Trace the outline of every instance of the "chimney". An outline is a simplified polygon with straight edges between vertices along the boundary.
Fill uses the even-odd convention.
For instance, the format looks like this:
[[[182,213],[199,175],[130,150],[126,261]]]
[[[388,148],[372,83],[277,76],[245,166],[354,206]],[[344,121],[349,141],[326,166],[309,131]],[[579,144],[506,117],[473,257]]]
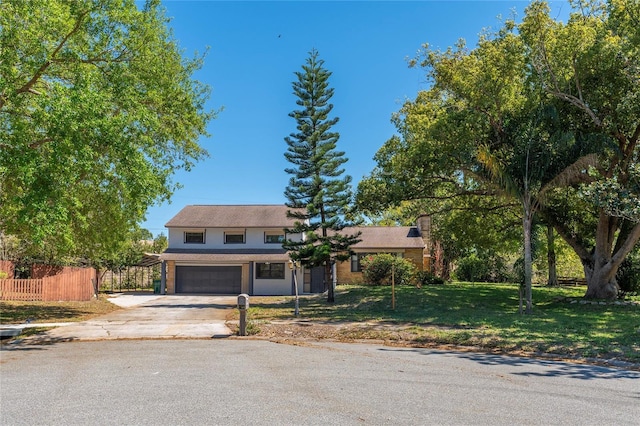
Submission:
[[[423,214],[418,217],[416,221],[416,225],[425,245],[423,252],[423,271],[430,271],[431,269],[431,215]]]

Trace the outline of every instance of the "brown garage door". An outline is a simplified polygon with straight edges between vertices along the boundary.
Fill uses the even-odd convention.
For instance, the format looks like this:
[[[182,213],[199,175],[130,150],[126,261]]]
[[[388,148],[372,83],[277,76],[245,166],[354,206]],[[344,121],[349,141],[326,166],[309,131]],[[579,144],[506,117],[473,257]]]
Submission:
[[[240,266],[176,266],[176,293],[230,294],[237,294],[241,293],[241,284],[242,270]]]

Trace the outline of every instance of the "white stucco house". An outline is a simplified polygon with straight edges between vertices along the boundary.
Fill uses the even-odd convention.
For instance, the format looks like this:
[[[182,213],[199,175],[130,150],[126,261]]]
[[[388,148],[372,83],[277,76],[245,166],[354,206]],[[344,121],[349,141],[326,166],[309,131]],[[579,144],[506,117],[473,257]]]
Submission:
[[[245,293],[252,295],[295,295],[295,282],[298,286],[298,294],[324,292],[323,268],[298,269],[295,281],[288,254],[281,246],[284,239],[300,240],[302,235],[285,235],[285,229],[294,227],[294,220],[286,217],[288,207],[284,205],[188,205],[164,225],[168,228],[168,249],[161,255],[166,293],[238,294]],[[350,260],[334,266],[334,274],[338,283],[358,282],[361,272],[359,260],[364,254],[387,252],[408,257],[421,269],[428,264],[425,238],[427,234],[418,227],[373,227],[351,228],[348,232],[362,231],[361,242],[351,248],[356,253]]]

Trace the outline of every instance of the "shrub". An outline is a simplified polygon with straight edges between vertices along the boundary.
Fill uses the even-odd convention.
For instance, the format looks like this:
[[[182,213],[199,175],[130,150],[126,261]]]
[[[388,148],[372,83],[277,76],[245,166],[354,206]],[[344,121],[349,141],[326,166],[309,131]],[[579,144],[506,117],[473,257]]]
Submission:
[[[419,271],[416,275],[416,280],[423,286],[427,285],[444,284],[446,280],[433,274],[427,271]]]
[[[616,277],[617,281],[621,291],[621,296],[623,297],[627,294],[636,294],[640,292],[640,248],[636,248],[622,263],[619,268]]]
[[[473,253],[459,260],[455,272],[455,278],[461,281],[480,282],[502,282],[511,281],[513,278],[504,259],[500,256],[496,254],[486,254],[480,255]]]
[[[389,254],[378,254],[365,257],[362,261],[363,271],[363,277],[366,282],[372,285],[391,285],[392,279],[392,269],[395,273],[395,284],[402,285],[412,285],[415,279],[417,271],[417,267],[410,261],[401,257],[396,256]]]

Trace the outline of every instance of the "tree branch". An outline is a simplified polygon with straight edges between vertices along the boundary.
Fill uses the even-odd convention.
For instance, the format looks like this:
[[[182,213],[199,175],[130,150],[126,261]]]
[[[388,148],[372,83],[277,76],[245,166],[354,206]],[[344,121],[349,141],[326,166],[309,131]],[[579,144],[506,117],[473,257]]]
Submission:
[[[29,81],[22,87],[17,90],[15,94],[25,93],[29,92],[33,93],[33,87],[36,83],[42,76],[47,69],[55,59],[55,58],[58,53],[64,46],[71,36],[73,36],[80,28],[85,16],[86,16],[91,12],[88,10],[79,15],[75,25],[69,33],[65,36],[54,50],[51,55],[50,59],[44,62]]]
[[[538,213],[544,218],[546,222],[554,228],[565,242],[571,246],[579,257],[583,262],[591,262],[592,258],[590,253],[578,239],[579,238],[574,237],[566,227],[558,221],[554,220],[552,216],[546,213],[544,207],[541,207]]]
[[[582,90],[578,73],[576,66],[576,61],[575,55],[572,62],[572,64],[574,72],[576,86],[578,93],[578,97],[581,102],[584,102],[583,97]]]
[[[636,244],[640,239],[640,223],[637,223],[631,230],[628,234],[624,242],[617,251],[615,251],[611,259],[611,261],[615,266],[619,266],[628,254],[632,251]]]
[[[126,62],[130,61],[130,58],[124,56],[126,52],[126,49],[121,52],[115,57],[107,57],[81,58],[54,58],[50,59],[50,62],[57,63],[78,63],[89,64],[112,63],[119,63]]]
[[[49,137],[46,137],[39,140],[35,141],[30,144],[29,143],[29,148],[35,149],[36,148],[46,143],[53,141],[53,138]]]
[[[602,127],[602,122],[586,103],[582,99],[582,93],[578,78],[578,76],[574,66],[574,71],[579,94],[580,94],[580,98],[564,93],[560,88],[560,85],[556,76],[548,60],[544,41],[541,41],[541,60],[544,64],[543,66],[549,74],[552,82],[553,89],[549,87],[545,84],[547,92],[578,107],[586,112],[592,120],[598,127]],[[540,72],[542,67],[536,67]]]
[[[547,89],[550,94],[560,99],[567,101],[577,107],[584,111],[591,119],[597,127],[602,127],[602,122],[588,105],[580,99],[573,96],[560,91],[557,89],[554,91]]]
[[[629,141],[629,148],[628,146],[629,152],[625,154],[627,154],[630,156],[637,143],[639,138],[640,138],[640,125],[639,123]]]

